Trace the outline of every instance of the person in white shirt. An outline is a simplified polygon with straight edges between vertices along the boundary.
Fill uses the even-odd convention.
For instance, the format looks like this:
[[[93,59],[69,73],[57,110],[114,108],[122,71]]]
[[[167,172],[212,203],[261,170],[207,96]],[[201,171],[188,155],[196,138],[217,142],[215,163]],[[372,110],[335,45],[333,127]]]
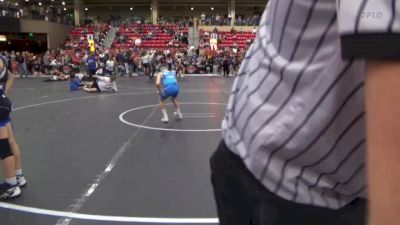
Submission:
[[[106,62],[106,75],[110,75],[109,76],[113,75],[114,69],[115,64],[113,59],[111,58],[109,58]]]
[[[201,24],[204,25],[205,23],[206,16],[204,12],[201,14]]]
[[[220,25],[220,16],[218,13],[215,18],[215,23],[216,25]]]
[[[149,65],[150,57],[148,53],[143,53],[142,57],[141,58],[142,65],[143,67],[143,71],[146,76],[150,76],[150,70]]]
[[[228,18],[227,25],[230,26],[231,24],[232,19],[232,15],[230,14],[228,14]]]
[[[109,77],[104,77],[95,75],[93,76],[94,80],[91,84],[88,84],[84,86],[83,90],[90,93],[113,92],[115,92],[117,91],[116,82],[116,77],[117,76],[113,75]]]
[[[139,38],[137,39],[136,39],[134,43],[135,43],[135,46],[140,46],[141,42],[141,39]]]

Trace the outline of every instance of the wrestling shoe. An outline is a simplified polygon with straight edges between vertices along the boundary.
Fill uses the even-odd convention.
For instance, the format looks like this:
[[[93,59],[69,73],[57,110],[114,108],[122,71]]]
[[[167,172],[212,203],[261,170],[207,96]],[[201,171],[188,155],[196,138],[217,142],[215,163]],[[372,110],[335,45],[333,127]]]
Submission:
[[[26,186],[27,182],[24,176],[22,175],[17,175],[16,178],[17,178],[17,182],[19,187],[24,187]]]
[[[177,120],[182,120],[183,119],[183,115],[182,114],[178,112],[174,112],[174,118]]]
[[[0,200],[6,200],[16,198],[20,196],[21,195],[21,191],[18,185],[11,185],[5,182],[0,184]]]

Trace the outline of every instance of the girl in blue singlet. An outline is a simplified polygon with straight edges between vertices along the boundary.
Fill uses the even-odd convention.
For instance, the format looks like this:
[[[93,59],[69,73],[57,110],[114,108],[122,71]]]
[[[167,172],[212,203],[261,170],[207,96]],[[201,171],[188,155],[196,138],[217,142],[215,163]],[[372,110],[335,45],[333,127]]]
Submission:
[[[174,115],[175,119],[181,120],[183,117],[181,112],[180,111],[179,104],[177,100],[177,97],[179,93],[180,88],[177,80],[175,71],[171,70],[171,66],[169,65],[168,64],[168,69],[165,69],[157,75],[156,86],[158,90],[160,97],[160,107],[162,111],[163,117],[161,121],[167,124],[169,120],[164,101],[170,97],[173,103],[176,110],[175,109]]]

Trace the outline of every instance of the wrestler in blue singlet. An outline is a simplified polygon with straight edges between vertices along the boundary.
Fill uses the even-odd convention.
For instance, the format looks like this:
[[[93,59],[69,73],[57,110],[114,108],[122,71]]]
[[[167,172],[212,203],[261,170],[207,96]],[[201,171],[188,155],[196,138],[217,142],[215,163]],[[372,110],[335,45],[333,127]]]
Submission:
[[[175,71],[170,71],[166,70],[162,72],[163,74],[162,78],[161,79],[163,86],[163,92],[160,94],[161,100],[164,100],[170,97],[175,98],[178,96],[180,88],[177,80]]]

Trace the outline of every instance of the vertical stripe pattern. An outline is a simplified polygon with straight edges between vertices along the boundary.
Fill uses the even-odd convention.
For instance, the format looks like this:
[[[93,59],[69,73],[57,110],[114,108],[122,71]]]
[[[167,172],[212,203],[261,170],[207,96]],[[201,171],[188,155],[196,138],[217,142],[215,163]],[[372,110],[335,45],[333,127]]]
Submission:
[[[263,16],[256,40],[246,55],[234,84],[226,115],[222,124],[224,140],[231,150],[242,158],[250,172],[268,189],[281,197],[291,201],[336,209],[344,206],[356,198],[365,196],[366,189],[365,174],[365,102],[364,95],[365,63],[361,60],[343,60],[339,36],[353,34],[399,32],[395,25],[399,13],[396,7],[396,0],[355,0],[350,1],[328,0],[271,0]],[[371,21],[370,16],[380,16],[382,12],[382,20],[377,22]],[[378,12],[370,10],[377,7]]]

